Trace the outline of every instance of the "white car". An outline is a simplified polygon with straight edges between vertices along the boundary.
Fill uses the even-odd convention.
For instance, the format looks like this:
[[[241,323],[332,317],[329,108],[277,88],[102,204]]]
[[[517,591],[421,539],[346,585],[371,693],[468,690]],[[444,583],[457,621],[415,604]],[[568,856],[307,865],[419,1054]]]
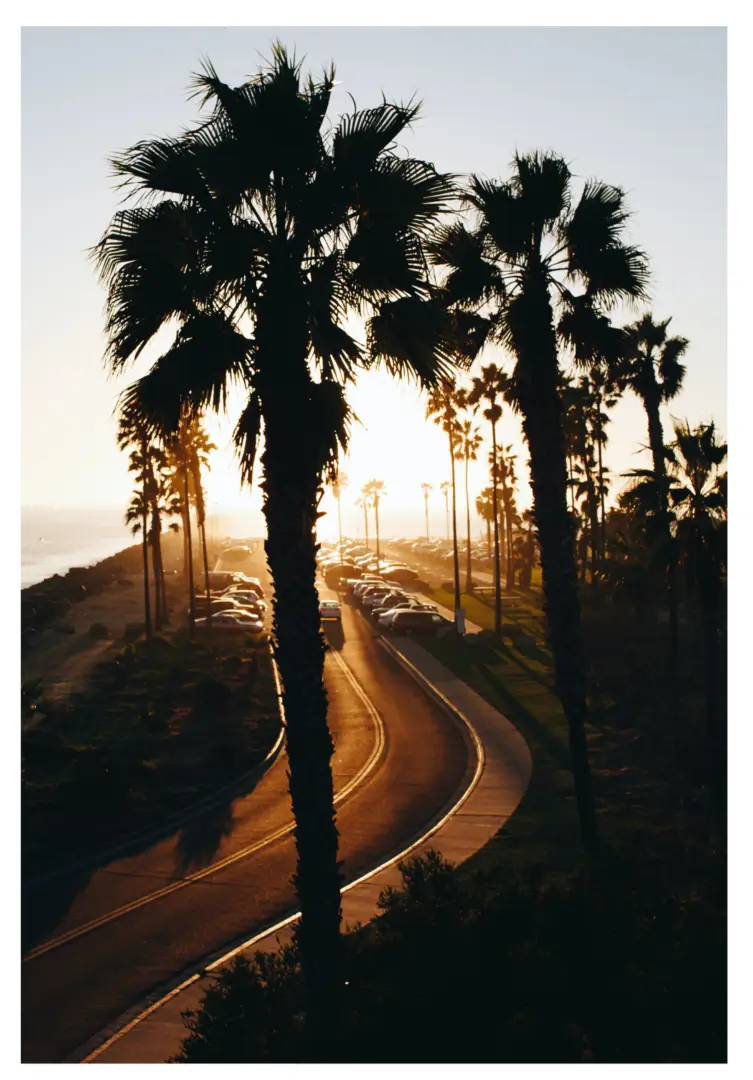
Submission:
[[[320,617],[322,621],[329,620],[337,620],[341,621],[342,617],[341,607],[339,602],[331,600],[322,600],[319,605]]]

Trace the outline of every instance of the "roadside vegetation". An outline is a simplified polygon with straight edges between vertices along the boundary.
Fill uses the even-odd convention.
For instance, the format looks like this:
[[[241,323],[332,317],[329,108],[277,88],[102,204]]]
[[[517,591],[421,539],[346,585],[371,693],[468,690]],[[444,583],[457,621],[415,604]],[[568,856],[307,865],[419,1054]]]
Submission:
[[[24,879],[92,854],[146,828],[162,825],[173,814],[236,780],[265,757],[281,730],[268,643],[235,638],[224,647],[190,643],[184,630],[170,640],[160,637],[120,642],[93,671],[84,690],[63,701],[46,701],[43,697],[31,702],[45,719],[22,735],[22,861]]]

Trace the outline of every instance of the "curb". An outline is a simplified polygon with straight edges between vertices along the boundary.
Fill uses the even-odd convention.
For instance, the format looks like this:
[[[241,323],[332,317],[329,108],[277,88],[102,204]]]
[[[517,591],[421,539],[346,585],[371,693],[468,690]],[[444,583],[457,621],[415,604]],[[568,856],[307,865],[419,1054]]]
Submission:
[[[65,1063],[93,1063],[104,1051],[129,1033],[140,1023],[187,988],[236,956],[283,929],[300,918],[301,911],[294,911],[219,955],[213,954],[176,977],[144,998],[136,1005],[90,1039],[65,1059]],[[469,759],[466,775],[471,772],[471,777],[459,796],[452,796],[437,813],[434,822],[408,840],[398,853],[392,855],[341,888],[341,896],[403,859],[427,841],[452,817],[458,812],[477,786],[486,764],[483,745],[469,720],[394,647],[382,642],[388,651],[453,721],[460,730],[473,757]]]
[[[273,745],[261,762],[228,784],[204,796],[182,811],[175,811],[161,822],[140,832],[127,835],[110,847],[102,849],[77,861],[41,874],[22,883],[22,890],[34,890],[57,878],[91,868],[96,869],[99,865],[112,857],[126,853],[132,848],[144,842],[165,838],[171,831],[195,819],[235,792],[241,795],[243,787],[252,782],[256,782],[274,765],[283,747],[285,739],[285,718],[280,679],[276,661],[270,648],[270,654],[280,717],[280,731]]]

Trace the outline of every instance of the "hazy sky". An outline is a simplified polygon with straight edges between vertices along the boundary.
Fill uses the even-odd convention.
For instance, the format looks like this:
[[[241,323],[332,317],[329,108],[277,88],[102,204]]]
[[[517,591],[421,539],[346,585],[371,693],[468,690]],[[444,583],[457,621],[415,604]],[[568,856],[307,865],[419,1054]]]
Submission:
[[[276,36],[297,51],[315,71],[334,59],[340,84],[333,98],[333,114],[350,109],[349,93],[361,107],[417,94],[424,102],[423,117],[403,141],[410,152],[447,171],[505,177],[513,151],[552,148],[567,158],[576,177],[592,176],[625,187],[634,213],[630,236],[653,257],[652,310],[657,318],[673,317],[672,330],[690,339],[685,390],[671,411],[694,422],[713,416],[726,432],[726,81],[725,30],[718,28],[280,28],[27,28],[22,35],[22,496],[23,504],[125,506],[131,489],[124,458],[115,448],[112,410],[117,393],[141,368],[116,384],[102,368],[104,297],[84,250],[98,240],[120,199],[108,174],[107,156],[148,135],[174,134],[196,118],[195,104],[186,101],[186,86],[202,55],[209,55],[224,81],[236,84],[252,73]],[[347,472],[352,486],[344,501],[346,529],[359,521],[353,502],[362,483],[375,476],[386,481],[385,531],[390,531],[390,508],[421,505],[420,482],[440,483],[448,474],[444,439],[423,420],[423,405],[415,389],[394,384],[382,373],[364,376],[350,398],[363,426],[355,429]],[[618,473],[642,463],[635,453],[647,440],[644,416],[636,400],[626,399],[614,413],[606,462]],[[248,505],[249,495],[240,493],[228,444],[231,423],[214,427],[220,447],[209,486],[211,503],[229,506]],[[504,442],[514,442],[525,460],[517,424],[506,414]],[[473,495],[487,482],[479,466],[471,484]],[[438,494],[433,513],[435,528],[444,521]]]

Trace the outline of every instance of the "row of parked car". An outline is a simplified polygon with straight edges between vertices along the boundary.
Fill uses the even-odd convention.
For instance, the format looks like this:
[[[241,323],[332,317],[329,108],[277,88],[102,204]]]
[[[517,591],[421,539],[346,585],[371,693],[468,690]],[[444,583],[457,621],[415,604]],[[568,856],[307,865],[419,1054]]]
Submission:
[[[381,555],[378,561],[375,554],[364,544],[353,541],[345,541],[341,552],[339,544],[323,542],[320,546],[319,568],[328,584],[335,585],[344,580],[360,578],[367,574],[379,574],[385,581],[402,584],[408,584],[417,579],[418,573],[403,562]]]
[[[435,636],[452,628],[452,623],[440,614],[436,605],[429,603],[375,574],[369,574],[362,578],[346,580],[343,584],[355,603],[384,631],[395,634],[424,634]]]
[[[258,579],[236,571],[214,571],[209,574],[210,592],[208,598],[206,592],[197,592],[194,600],[196,616],[195,624],[198,628],[208,626],[208,616],[211,611],[212,627],[233,633],[259,635],[264,632],[264,617],[267,610],[263,587]]]
[[[452,566],[453,560],[452,542],[445,539],[408,538],[398,537],[390,541],[391,546],[416,555],[436,559],[448,566]],[[492,564],[486,543],[480,542],[471,542],[471,553],[474,565],[492,568]],[[458,540],[458,552],[464,557],[467,547],[467,541]]]

